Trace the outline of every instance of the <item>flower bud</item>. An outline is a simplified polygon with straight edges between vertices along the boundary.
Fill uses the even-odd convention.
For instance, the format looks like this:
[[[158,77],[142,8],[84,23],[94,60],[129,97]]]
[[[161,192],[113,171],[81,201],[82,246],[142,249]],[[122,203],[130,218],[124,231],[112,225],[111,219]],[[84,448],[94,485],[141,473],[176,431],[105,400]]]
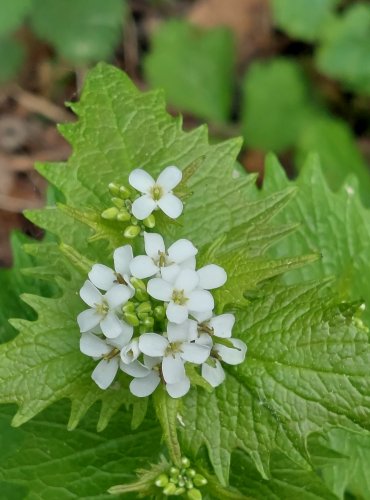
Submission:
[[[125,229],[124,233],[123,233],[125,237],[129,239],[133,239],[137,236],[138,236],[141,230],[139,226],[135,226],[131,225]]]
[[[155,485],[158,487],[163,488],[168,485],[169,480],[168,476],[165,474],[161,474],[155,481]]]
[[[125,313],[134,313],[135,311],[135,305],[132,301],[128,301],[127,303],[122,306],[122,312]]]
[[[174,495],[177,490],[178,489],[174,483],[168,483],[164,489],[163,490],[163,494],[166,496]]]
[[[187,489],[192,489],[194,486],[192,481],[191,480],[186,478],[185,481],[185,485]]]
[[[131,223],[136,226],[136,224],[137,226],[139,222],[138,220],[135,216],[131,215]]]
[[[129,313],[124,313],[124,318],[127,323],[132,326],[138,326],[140,323],[139,319],[136,314],[128,312]]]
[[[121,208],[125,206],[124,200],[120,199],[122,198],[112,197],[112,201],[114,205],[118,208]]]
[[[202,494],[198,489],[194,488],[187,491],[187,498],[190,500],[202,500]]]
[[[118,184],[111,182],[113,183],[109,183],[108,187],[109,191],[112,195],[113,196],[119,196],[120,192],[120,188]]]
[[[178,496],[182,495],[186,491],[184,487],[179,487],[181,488],[177,488],[173,494],[176,496]]]
[[[142,302],[137,308],[137,313],[148,313],[152,312],[152,307],[150,302],[148,301],[144,301],[146,302]]]
[[[142,321],[142,325],[146,327],[147,329],[147,331],[152,331],[154,326],[154,318],[149,316]]]
[[[143,302],[148,300],[149,296],[147,292],[141,289],[137,289],[135,293],[135,297],[139,302]]]
[[[121,198],[126,199],[130,198],[131,194],[132,194],[130,190],[125,186],[120,186],[119,189],[119,196],[120,194]]]
[[[137,291],[139,289],[146,291],[146,286],[143,280],[139,279],[135,277],[132,277],[130,281],[131,281],[131,283]]]
[[[175,477],[177,478],[180,472],[178,468],[174,467],[171,467],[170,472],[171,477]]]
[[[117,220],[121,222],[125,222],[129,221],[131,216],[127,210],[125,209],[120,209],[120,210],[117,215]]]
[[[196,474],[193,479],[195,486],[200,487],[206,485],[208,482],[206,478],[200,474]]]
[[[108,220],[112,220],[116,219],[116,217],[119,211],[118,210],[116,207],[110,207],[102,212],[101,215],[102,218]]]
[[[181,475],[178,481],[178,485],[179,487],[183,487],[185,486],[185,482],[183,478],[182,477]]]
[[[158,321],[162,320],[165,318],[166,314],[164,306],[156,306],[154,309],[154,316]]]
[[[186,457],[182,457],[181,462],[183,467],[186,468],[190,467],[190,460]]]
[[[151,229],[155,227],[155,222],[156,224],[155,217],[152,213],[151,215],[150,215],[142,221],[143,223],[146,227]]]
[[[196,471],[194,469],[190,468],[186,470],[186,475],[191,478],[192,478],[196,475]]]

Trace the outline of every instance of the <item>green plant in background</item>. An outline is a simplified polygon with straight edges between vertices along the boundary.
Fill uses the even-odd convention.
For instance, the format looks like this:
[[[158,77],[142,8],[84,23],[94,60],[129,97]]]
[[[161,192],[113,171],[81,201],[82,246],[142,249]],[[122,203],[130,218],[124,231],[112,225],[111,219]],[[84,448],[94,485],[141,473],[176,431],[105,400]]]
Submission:
[[[89,74],[80,102],[73,105],[79,121],[60,128],[75,150],[67,164],[39,164],[38,169],[62,194],[64,202],[26,215],[55,238],[25,246],[32,260],[23,262],[27,275],[53,286],[42,292],[37,286],[21,297],[37,314],[36,320],[24,309],[23,318],[10,321],[19,333],[14,339],[0,346],[0,402],[19,405],[12,422],[19,430],[7,426],[14,407],[2,407],[0,485],[10,498],[108,498],[107,487],[113,493],[139,493],[159,499],[174,494],[188,498],[289,498],[297,493],[305,500],[343,498],[344,491],[367,495],[364,468],[352,465],[358,456],[368,454],[370,379],[369,315],[364,306],[370,294],[366,278],[370,218],[359,197],[357,183],[351,180],[335,195],[328,187],[315,157],[311,157],[296,183],[288,182],[274,157],[269,158],[262,192],[255,187],[255,175],[243,176],[233,168],[242,141],[235,139],[210,146],[204,126],[185,134],[178,119],[166,114],[162,92],[140,93],[120,70],[101,64]],[[187,367],[192,387],[186,396],[173,400],[160,386],[151,398],[135,398],[127,387],[131,379],[121,372],[112,387],[101,391],[90,378],[96,363],[80,352],[77,316],[84,308],[78,294],[92,263],[111,265],[112,250],[127,243],[142,252],[141,235],[132,240],[124,236],[125,228],[136,220],[100,217],[113,203],[108,189],[127,184],[130,172],[139,165],[155,177],[170,163],[181,168],[185,182],[177,192],[186,205],[178,224],[155,213],[155,232],[161,232],[167,243],[187,237],[198,246],[197,266],[212,262],[226,269],[228,281],[213,293],[219,312],[232,312],[236,319],[232,335],[248,344],[247,360],[237,366],[224,366],[227,379],[216,389],[209,388],[194,366]],[[21,271],[14,268],[10,279],[23,288]],[[63,427],[68,422],[68,429],[82,428],[67,436]],[[103,434],[93,433],[94,421]],[[71,400],[70,407],[59,399]],[[58,468],[49,467],[49,458]],[[79,453],[87,460],[76,460]],[[140,467],[138,479],[133,471]],[[9,294],[2,286],[0,294]]]

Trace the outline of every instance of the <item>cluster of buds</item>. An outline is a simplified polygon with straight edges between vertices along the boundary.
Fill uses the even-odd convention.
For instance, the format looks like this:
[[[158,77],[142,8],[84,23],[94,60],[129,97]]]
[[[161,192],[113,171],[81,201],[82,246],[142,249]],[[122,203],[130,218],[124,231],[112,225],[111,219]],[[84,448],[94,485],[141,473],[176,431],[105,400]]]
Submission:
[[[207,479],[193,468],[190,468],[191,464],[189,458],[183,457],[181,461],[181,468],[175,467],[171,467],[167,474],[163,473],[156,479],[155,484],[157,487],[162,489],[163,496],[185,496],[190,500],[202,500],[202,494],[199,488],[204,487],[207,483]]]

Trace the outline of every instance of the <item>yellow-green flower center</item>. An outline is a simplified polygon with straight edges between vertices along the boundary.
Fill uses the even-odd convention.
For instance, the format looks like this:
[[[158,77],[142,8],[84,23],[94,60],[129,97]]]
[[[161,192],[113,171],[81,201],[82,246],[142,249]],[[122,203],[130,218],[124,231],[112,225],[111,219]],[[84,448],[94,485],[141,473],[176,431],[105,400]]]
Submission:
[[[172,300],[175,304],[180,305],[184,305],[187,301],[188,300],[186,296],[185,298],[184,290],[174,290],[172,294]]]
[[[161,186],[155,184],[150,190],[150,193],[154,201],[159,201],[160,199],[163,195],[163,190]]]

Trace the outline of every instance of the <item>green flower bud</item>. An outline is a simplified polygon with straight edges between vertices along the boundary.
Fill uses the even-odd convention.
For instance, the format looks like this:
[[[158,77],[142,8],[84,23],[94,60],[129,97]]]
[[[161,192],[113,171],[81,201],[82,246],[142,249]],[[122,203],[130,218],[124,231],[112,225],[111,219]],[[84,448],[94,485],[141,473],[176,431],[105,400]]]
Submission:
[[[146,286],[143,280],[139,279],[135,277],[132,277],[131,279],[131,283],[134,287],[136,290],[140,289],[144,291],[146,291]]]
[[[180,472],[178,468],[174,467],[171,467],[170,472],[171,477],[175,477],[177,478]]]
[[[140,304],[139,305],[137,308],[137,313],[149,313],[152,311],[152,307],[150,302],[149,301],[145,301]]]
[[[135,297],[139,302],[143,302],[148,300],[149,296],[147,292],[141,289],[137,289],[135,293]]]
[[[113,183],[109,183],[108,188],[110,193],[114,196],[119,196],[120,192],[120,188],[118,184],[111,182]]]
[[[110,207],[102,212],[101,217],[107,220],[112,220],[116,219],[116,217],[119,211],[118,210],[116,207]]]
[[[166,312],[164,306],[156,306],[154,309],[154,317],[159,321],[164,319],[166,315]]]
[[[208,482],[206,478],[200,474],[196,474],[193,479],[195,486],[200,487],[206,485]]]
[[[185,479],[185,484],[186,488],[190,490],[191,489],[194,487],[193,482],[189,479]]]
[[[134,313],[135,311],[135,305],[132,301],[128,301],[127,303],[122,306],[122,312],[125,313]]]
[[[186,492],[185,488],[181,487],[182,488],[177,488],[173,494],[176,496],[179,496]]]
[[[163,488],[169,483],[169,479],[167,475],[165,474],[161,474],[155,481],[155,485],[158,487]]]
[[[153,330],[154,324],[154,318],[149,316],[150,317],[145,318],[142,322],[143,326],[144,326],[149,330],[147,331]]]
[[[179,487],[183,487],[185,486],[185,482],[183,478],[182,477],[181,475],[180,478],[178,481],[178,485]]]
[[[187,498],[190,500],[202,500],[202,494],[198,489],[194,488],[187,491]]]
[[[137,236],[138,236],[141,230],[139,226],[135,226],[131,225],[125,229],[124,233],[123,233],[125,237],[129,239],[133,239]]]
[[[129,221],[131,216],[130,216],[129,212],[125,209],[121,209],[118,213],[116,219],[121,222],[125,222]]]
[[[186,470],[186,475],[191,478],[192,478],[196,475],[196,471],[194,469],[190,468]]]
[[[174,495],[178,488],[177,489],[176,485],[170,482],[166,486],[163,490],[163,494],[166,496]]]
[[[183,466],[183,467],[188,468],[190,467],[190,460],[186,457],[182,457],[181,462]]]
[[[123,199],[127,199],[130,198],[131,194],[132,194],[130,190],[125,186],[120,186],[119,189],[119,194]]]
[[[136,224],[137,226],[139,222],[138,220],[135,216],[131,215],[131,223],[136,226]]]
[[[138,318],[141,320],[142,323],[148,316],[148,313],[137,313]]]
[[[121,198],[113,197],[112,200],[113,203],[117,208],[121,208],[125,206],[125,202]]]
[[[150,215],[142,221],[144,225],[148,228],[154,228],[155,226],[156,221],[155,220],[155,216],[152,214]]]
[[[129,324],[132,326],[139,326],[140,322],[139,319],[136,314],[127,312],[129,313],[124,313],[124,320]]]

